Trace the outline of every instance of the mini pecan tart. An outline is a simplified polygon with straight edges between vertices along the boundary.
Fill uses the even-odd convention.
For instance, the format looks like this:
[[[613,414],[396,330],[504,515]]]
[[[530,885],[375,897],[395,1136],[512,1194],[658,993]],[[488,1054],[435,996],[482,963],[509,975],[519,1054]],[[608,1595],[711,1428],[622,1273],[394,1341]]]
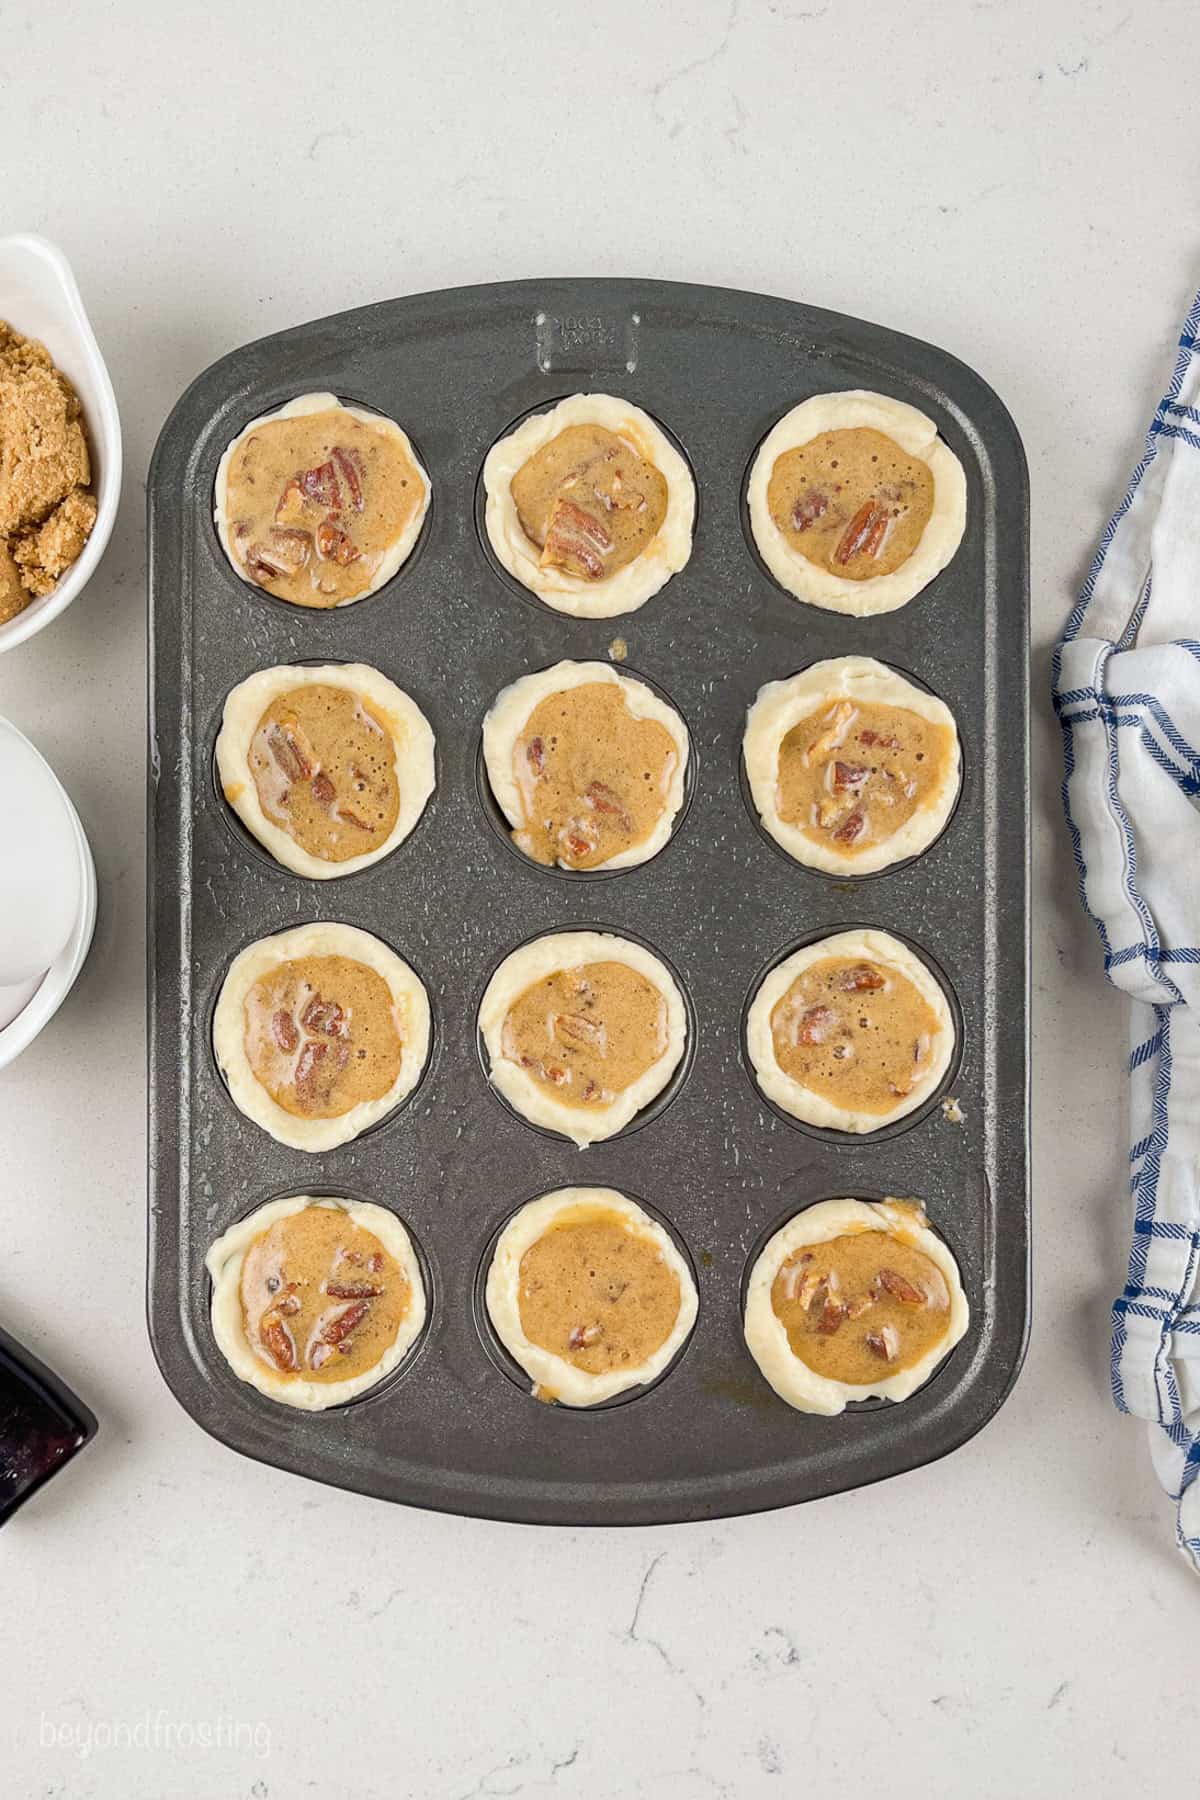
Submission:
[[[394,1214],[377,1205],[325,1197],[297,1196],[271,1201],[223,1234],[210,1248],[205,1262],[213,1283],[211,1316],[216,1343],[238,1377],[275,1401],[306,1410],[321,1410],[346,1402],[381,1381],[402,1359],[422,1332],[428,1307],[420,1267],[407,1231]]]
[[[512,827],[515,845],[535,862],[580,870],[627,868],[651,859],[667,842],[683,800],[690,739],[680,715],[642,682],[600,662],[565,662],[521,678],[501,691],[484,721],[483,744],[489,786]]]
[[[955,1048],[955,1025],[945,992],[925,964],[908,947],[887,933],[857,928],[816,941],[790,955],[766,974],[749,1008],[746,1030],[747,1048],[757,1084],[765,1096],[789,1114],[810,1125],[859,1134],[874,1131],[915,1111],[935,1092],[951,1064]]]
[[[611,1188],[568,1187],[548,1194],[523,1206],[502,1231],[487,1275],[486,1304],[492,1325],[505,1348],[531,1379],[534,1397],[575,1407],[593,1406],[655,1379],[671,1364],[690,1334],[697,1314],[697,1295],[689,1267],[667,1231],[632,1200]]]
[[[829,610],[859,616],[889,612],[909,602],[948,564],[960,544],[966,520],[966,484],[962,466],[931,420],[912,406],[866,390],[817,395],[792,408],[767,435],[754,459],[747,492],[751,526],[760,555],[775,579],[794,597]]]
[[[409,965],[371,934],[342,923],[318,922],[256,941],[234,958],[219,994],[213,1021],[213,1053],[235,1103],[245,1115],[280,1142],[307,1152],[325,1151],[352,1140],[391,1111],[413,1090],[424,1069],[430,1043],[430,1009],[424,986]]]
[[[798,862],[829,874],[870,874],[924,852],[942,832],[955,806],[961,779],[961,754],[954,717],[944,703],[885,665],[868,658],[849,656],[817,663],[788,679],[764,684],[748,712],[742,753],[754,804],[768,833]]]
[[[817,1203],[798,1214],[772,1237],[750,1271],[743,1324],[746,1343],[762,1374],[781,1398],[797,1410],[826,1415],[840,1414],[848,1403],[876,1397],[902,1402],[924,1384],[966,1332],[970,1315],[956,1261],[943,1241],[930,1227],[920,1203],[889,1198],[877,1204],[847,1197]]]
[[[491,1082],[514,1109],[529,1122],[561,1133],[582,1147],[620,1132],[665,1088],[684,1054],[687,1031],[686,1008],[677,984],[663,962],[639,944],[612,934],[581,931],[546,934],[515,950],[497,968],[481,1001],[478,1026],[488,1056]]]
[[[225,799],[245,825],[282,866],[315,880],[351,874],[379,860],[404,841],[418,822],[435,786],[434,736],[430,725],[412,699],[375,669],[361,663],[312,666],[286,665],[262,670],[237,685],[227,697],[216,752],[218,774]]]
[[[379,589],[396,574],[414,548],[429,504],[430,484],[406,434],[395,421],[358,407],[346,406],[331,393],[309,393],[251,421],[228,446],[219,463],[215,482],[214,517],[220,541],[235,571],[249,583],[297,606],[326,609],[347,605]]]
[[[625,400],[602,394],[575,394],[545,413],[531,416],[492,448],[484,463],[485,521],[490,545],[503,568],[555,610],[583,617],[610,617],[638,609],[686,564],[690,554],[695,506],[694,484],[686,463],[658,425],[645,412]]]

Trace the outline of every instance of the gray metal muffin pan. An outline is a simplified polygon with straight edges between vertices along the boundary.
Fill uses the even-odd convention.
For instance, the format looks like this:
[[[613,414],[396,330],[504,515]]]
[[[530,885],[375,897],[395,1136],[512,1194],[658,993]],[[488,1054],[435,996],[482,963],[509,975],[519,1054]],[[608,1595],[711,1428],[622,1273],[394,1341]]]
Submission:
[[[208,1432],[247,1455],[327,1482],[410,1504],[527,1522],[618,1524],[702,1519],[795,1503],[889,1476],[951,1451],[988,1421],[1015,1381],[1027,1335],[1027,472],[1016,427],[994,393],[970,369],[940,350],[852,318],[738,291],[650,281],[548,280],[482,286],[398,299],[308,324],[235,351],[194,381],[163,427],[149,481],[151,662],[149,933],[150,1096],[149,1325],[157,1360],[176,1397]],[[933,417],[967,470],[969,525],[953,563],[905,609],[855,621],[796,602],[773,584],[750,544],[742,487],[757,444],[781,413],[812,392],[871,387],[914,403]],[[213,1064],[211,1006],[231,957],[254,938],[321,917],[367,927],[413,963],[431,995],[435,1037],[426,1077],[405,1106],[358,1142],[312,1158],[276,1144],[236,1111]],[[780,1222],[818,1198],[918,1194],[959,1260],[973,1316],[968,1334],[927,1387],[903,1404],[854,1407],[835,1420],[801,1415],[774,1398],[742,1344],[739,1307],[748,1258]],[[917,675],[953,707],[964,746],[964,787],[953,823],[927,854],[893,872],[844,883],[801,869],[765,841],[742,791],[740,748],[745,712],[762,683],[848,651],[870,654]],[[313,658],[374,663],[416,698],[436,732],[438,789],[419,828],[393,856],[361,874],[318,884],[278,869],[233,823],[212,781],[213,745],[228,688],[262,666]],[[700,505],[691,562],[643,609],[611,621],[577,621],[551,611],[501,573],[479,532],[478,478],[487,449],[520,415],[587,388],[626,395],[670,429],[692,463]],[[273,1195],[341,1192],[392,1207],[416,1236],[430,1285],[430,1324],[403,1368],[356,1404],[315,1416],[274,1404],[234,1378],[212,1340],[204,1255],[214,1237]],[[688,1247],[701,1305],[693,1337],[671,1371],[648,1391],[595,1412],[543,1406],[507,1378],[480,1304],[480,1264],[500,1224],[525,1198],[571,1183],[612,1184],[654,1207]],[[691,803],[668,847],[642,868],[593,879],[533,867],[501,840],[477,777],[481,719],[501,685],[561,658],[602,658],[620,636],[633,669],[659,684],[689,724],[696,761]],[[681,976],[696,1023],[694,1054],[669,1103],[637,1129],[585,1151],[524,1124],[487,1087],[474,1016],[488,974],[509,950],[536,932],[587,924],[629,932],[653,945]],[[962,1012],[962,1056],[954,1085],[965,1123],[933,1106],[903,1128],[860,1139],[804,1131],[761,1102],[744,1062],[743,1007],[763,968],[802,939],[855,922],[896,930],[937,961]],[[211,523],[214,470],[224,446],[251,417],[317,388],[395,416],[410,433],[433,482],[433,504],[416,554],[376,596],[330,614],[291,608],[238,580]]]

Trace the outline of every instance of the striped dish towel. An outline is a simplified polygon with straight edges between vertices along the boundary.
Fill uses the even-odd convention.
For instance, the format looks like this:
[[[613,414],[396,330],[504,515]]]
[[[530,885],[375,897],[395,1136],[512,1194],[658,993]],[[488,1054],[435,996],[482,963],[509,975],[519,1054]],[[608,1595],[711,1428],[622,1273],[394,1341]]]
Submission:
[[[1200,1214],[1200,749],[1200,367],[1200,295],[1188,315],[1169,389],[1157,410],[1127,494],[1109,524],[1053,661],[1054,702],[1062,726],[1065,764],[1064,801],[1084,905],[1099,932],[1108,979],[1131,995],[1131,1174],[1133,1225],[1127,1284],[1113,1309],[1111,1379],[1116,1406],[1148,1420],[1155,1471],[1176,1501],[1178,1544],[1200,1573],[1200,1294],[1197,1283]]]

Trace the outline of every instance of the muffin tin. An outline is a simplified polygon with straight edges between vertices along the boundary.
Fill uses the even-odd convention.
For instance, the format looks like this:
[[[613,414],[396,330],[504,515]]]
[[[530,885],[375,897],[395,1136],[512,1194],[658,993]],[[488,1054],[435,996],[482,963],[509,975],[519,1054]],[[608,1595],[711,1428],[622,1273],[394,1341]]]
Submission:
[[[155,1352],[170,1388],[204,1428],[239,1451],[311,1477],[410,1504],[537,1523],[640,1523],[707,1518],[798,1502],[891,1475],[949,1452],[986,1423],[1016,1379],[1027,1331],[1027,478],[1020,440],[1005,409],[978,376],[944,352],[869,324],[773,298],[674,283],[581,280],[490,285],[394,300],[297,328],[236,351],[202,374],[177,404],[158,442],[149,479],[151,659],[149,955],[150,1063],[149,1324]],[[860,621],[798,604],[766,575],[750,542],[743,483],[758,444],[778,416],[809,393],[852,386],[892,393],[932,415],[968,473],[968,530],[952,564],[908,607]],[[254,938],[321,916],[363,926],[399,951],[427,983],[434,1040],[424,1081],[398,1111],[355,1143],[313,1158],[276,1144],[240,1115],[222,1085],[210,1047],[211,1004],[233,955]],[[926,1387],[900,1406],[865,1403],[832,1420],[798,1414],[773,1396],[743,1345],[739,1310],[748,1261],[778,1224],[811,1201],[918,1194],[958,1259],[973,1315],[969,1333]],[[923,857],[878,875],[844,882],[796,866],[765,838],[746,801],[739,762],[745,711],[763,682],[849,651],[872,655],[929,684],[955,711],[964,750],[964,786],[953,822]],[[233,826],[211,776],[213,747],[226,691],[258,667],[311,660],[369,661],[411,693],[437,733],[438,787],[422,822],[399,851],[355,876],[315,883],[276,867]],[[478,527],[479,475],[488,447],[525,413],[585,388],[621,393],[651,413],[684,448],[700,500],[691,562],[638,612],[597,622],[555,614],[500,573]],[[429,1280],[430,1322],[404,1367],[350,1406],[314,1415],[275,1405],[235,1379],[213,1342],[204,1254],[216,1236],[273,1195],[345,1194],[392,1207],[412,1233]],[[594,1412],[543,1406],[502,1373],[480,1301],[482,1264],[501,1225],[530,1196],[577,1182],[621,1188],[660,1214],[689,1253],[701,1297],[696,1330],[674,1365],[652,1388]],[[539,869],[503,843],[478,764],[482,717],[502,685],[561,658],[602,659],[617,638],[628,645],[627,669],[662,687],[689,725],[695,760],[687,804],[669,844],[647,865],[592,877]],[[240,581],[221,551],[212,521],[212,483],[221,451],[249,418],[317,388],[391,415],[408,431],[434,484],[431,509],[414,556],[378,594],[332,613],[293,608]],[[475,1013],[487,978],[504,955],[536,933],[585,925],[644,939],[679,975],[696,1033],[682,1077],[654,1116],[585,1151],[523,1123],[490,1091],[479,1059]],[[961,1020],[960,1124],[935,1108],[866,1138],[814,1133],[772,1111],[745,1066],[742,1015],[762,971],[804,939],[858,923],[909,939],[939,965]]]

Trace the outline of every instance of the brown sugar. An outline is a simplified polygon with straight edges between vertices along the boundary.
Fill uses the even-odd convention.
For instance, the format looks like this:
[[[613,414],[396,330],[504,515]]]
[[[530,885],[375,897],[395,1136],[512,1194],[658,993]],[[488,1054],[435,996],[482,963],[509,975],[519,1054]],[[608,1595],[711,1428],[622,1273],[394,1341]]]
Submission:
[[[95,523],[97,506],[90,489],[91,469],[79,398],[44,346],[0,320],[0,623],[16,616],[32,599],[48,594],[80,554]]]

